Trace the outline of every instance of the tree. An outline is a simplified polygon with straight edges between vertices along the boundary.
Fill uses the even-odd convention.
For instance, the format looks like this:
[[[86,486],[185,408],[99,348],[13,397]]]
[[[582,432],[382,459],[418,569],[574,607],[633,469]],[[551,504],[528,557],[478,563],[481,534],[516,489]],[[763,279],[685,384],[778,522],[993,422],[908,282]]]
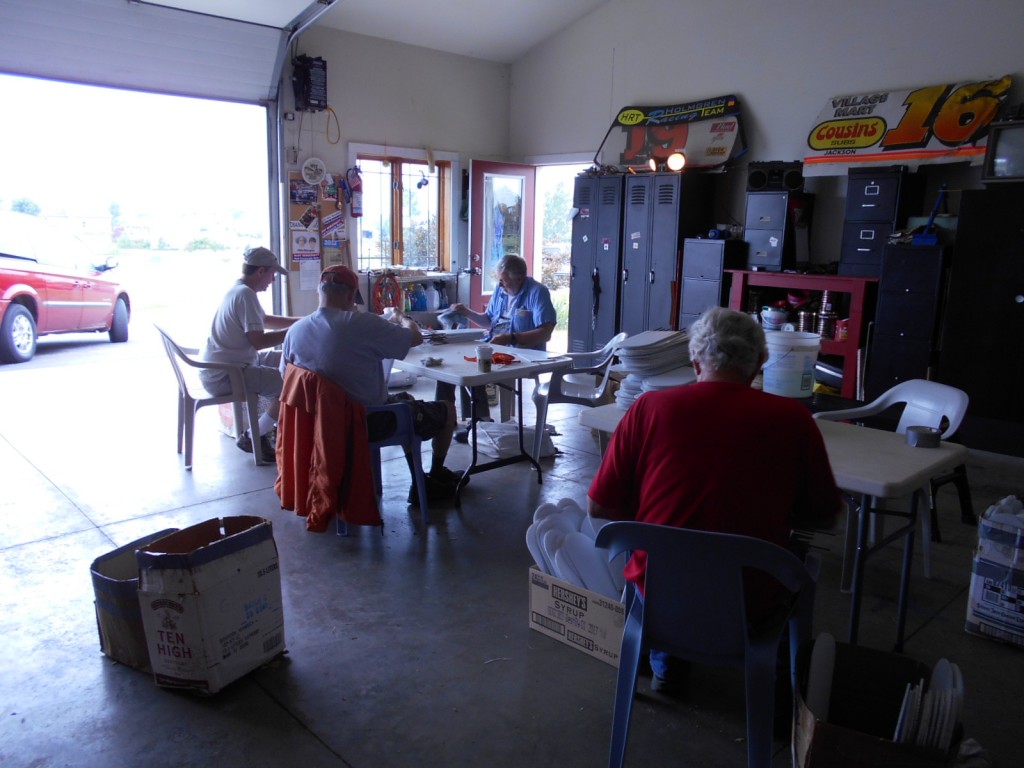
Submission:
[[[41,211],[41,207],[29,198],[19,198],[12,201],[11,208],[12,211],[19,212],[34,216],[38,216]]]
[[[549,189],[545,196],[544,205],[544,217],[542,231],[545,244],[553,244],[569,242],[571,235],[571,226],[567,215],[572,206],[572,198],[564,182],[559,181],[553,189]]]

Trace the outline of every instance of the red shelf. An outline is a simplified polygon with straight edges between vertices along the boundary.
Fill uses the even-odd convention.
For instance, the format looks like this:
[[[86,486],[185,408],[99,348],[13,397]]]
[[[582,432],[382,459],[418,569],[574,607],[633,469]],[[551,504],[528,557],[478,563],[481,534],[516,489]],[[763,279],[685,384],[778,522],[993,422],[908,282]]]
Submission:
[[[846,341],[822,340],[822,354],[839,356],[843,358],[843,377],[841,391],[842,397],[857,398],[857,361],[866,324],[869,318],[866,314],[869,299],[873,297],[877,289],[878,277],[848,277],[844,276],[739,270],[725,270],[732,278],[728,307],[742,311],[747,289],[752,286],[830,292],[848,294],[850,298],[849,307],[848,337]]]

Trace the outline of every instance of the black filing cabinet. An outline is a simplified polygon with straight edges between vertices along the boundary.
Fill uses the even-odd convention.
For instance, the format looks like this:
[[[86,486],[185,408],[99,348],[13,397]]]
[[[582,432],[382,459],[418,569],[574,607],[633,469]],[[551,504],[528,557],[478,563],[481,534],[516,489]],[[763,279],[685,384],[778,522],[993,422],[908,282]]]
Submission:
[[[793,247],[787,247],[787,235],[791,240],[792,234],[787,232],[787,222],[790,191],[769,191],[767,192],[751,192],[747,194],[744,228],[744,237],[748,244],[747,268],[771,271],[779,271],[792,267],[793,257]]]
[[[841,276],[880,277],[883,251],[890,235],[905,223],[907,216],[918,214],[923,200],[922,178],[916,174],[910,174],[904,166],[891,166],[882,168],[849,169],[847,191],[839,270]]]
[[[872,346],[869,355],[865,384],[865,395],[871,400],[902,381],[918,378],[927,378],[936,362],[941,314],[947,264],[947,249],[941,246],[886,245],[883,250]]]
[[[740,269],[744,267],[747,251],[747,243],[739,240],[690,239],[684,239],[682,270],[682,281],[679,323],[679,329],[688,329],[701,313],[711,307],[722,306],[727,296],[727,287],[723,278],[725,269]]]

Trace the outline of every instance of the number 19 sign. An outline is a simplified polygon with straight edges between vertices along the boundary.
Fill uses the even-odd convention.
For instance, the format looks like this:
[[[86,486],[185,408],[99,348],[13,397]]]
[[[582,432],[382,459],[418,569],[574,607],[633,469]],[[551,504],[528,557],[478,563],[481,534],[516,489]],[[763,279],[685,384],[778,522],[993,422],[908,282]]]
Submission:
[[[988,127],[995,117],[1011,86],[1010,75],[999,79],[967,83],[938,85],[909,90],[876,92],[833,98],[819,115],[817,122],[807,137],[808,150],[804,160],[804,174],[809,176],[842,173],[844,168],[853,165],[925,164],[968,161],[979,165],[983,160],[987,143]]]

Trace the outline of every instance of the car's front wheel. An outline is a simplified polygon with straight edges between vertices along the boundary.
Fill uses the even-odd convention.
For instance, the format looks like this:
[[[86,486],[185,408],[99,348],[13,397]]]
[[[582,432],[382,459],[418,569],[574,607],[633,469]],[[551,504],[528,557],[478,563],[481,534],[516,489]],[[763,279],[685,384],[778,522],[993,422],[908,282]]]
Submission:
[[[111,327],[109,333],[110,342],[118,343],[127,342],[129,334],[128,328],[129,324],[129,312],[127,304],[123,298],[119,298],[116,302]]]
[[[0,331],[0,361],[8,363],[15,363],[26,362],[32,358],[36,349],[37,339],[35,321],[30,311],[19,304],[11,304],[6,311]]]

